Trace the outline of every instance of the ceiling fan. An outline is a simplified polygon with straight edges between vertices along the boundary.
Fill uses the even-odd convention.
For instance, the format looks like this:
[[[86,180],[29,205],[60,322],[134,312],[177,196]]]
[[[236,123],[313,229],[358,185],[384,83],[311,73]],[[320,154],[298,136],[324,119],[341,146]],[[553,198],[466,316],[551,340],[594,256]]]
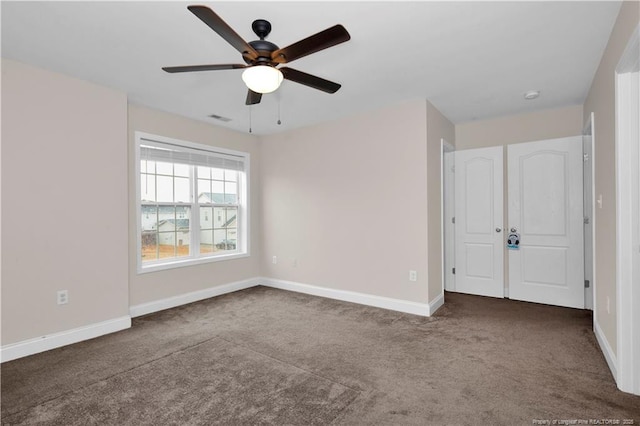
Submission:
[[[259,103],[263,94],[272,92],[278,88],[283,78],[301,84],[329,93],[335,93],[342,85],[289,67],[276,68],[281,64],[285,64],[308,55],[350,40],[350,35],[342,25],[336,25],[283,48],[281,48],[265,39],[271,31],[271,24],[263,19],[254,20],[251,27],[260,40],[246,42],[224,21],[214,12],[206,6],[193,5],[188,7],[189,10],[242,54],[243,59],[246,64],[221,64],[162,67],[164,71],[170,73],[238,69],[245,69],[242,76],[243,80],[249,89],[246,100],[246,105],[251,105]]]

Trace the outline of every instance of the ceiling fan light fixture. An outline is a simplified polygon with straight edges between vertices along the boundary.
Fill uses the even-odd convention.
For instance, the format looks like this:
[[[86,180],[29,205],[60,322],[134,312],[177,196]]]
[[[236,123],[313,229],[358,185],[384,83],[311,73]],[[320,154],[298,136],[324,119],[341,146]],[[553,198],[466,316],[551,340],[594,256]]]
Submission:
[[[278,89],[283,80],[283,75],[281,71],[269,65],[258,65],[247,68],[242,74],[242,78],[248,88],[254,92],[263,94],[270,93]]]

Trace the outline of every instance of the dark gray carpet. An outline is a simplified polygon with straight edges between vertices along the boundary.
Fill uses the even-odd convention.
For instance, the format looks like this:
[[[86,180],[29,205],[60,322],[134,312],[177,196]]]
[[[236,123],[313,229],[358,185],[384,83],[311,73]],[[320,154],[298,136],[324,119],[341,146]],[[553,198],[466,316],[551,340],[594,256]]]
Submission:
[[[2,424],[47,425],[166,425],[170,424],[279,425],[357,425],[532,424],[534,420],[632,419],[640,425],[640,398],[618,391],[593,335],[590,312],[511,301],[447,293],[445,305],[432,319],[273,289],[258,287],[135,319],[132,329],[2,364]]]

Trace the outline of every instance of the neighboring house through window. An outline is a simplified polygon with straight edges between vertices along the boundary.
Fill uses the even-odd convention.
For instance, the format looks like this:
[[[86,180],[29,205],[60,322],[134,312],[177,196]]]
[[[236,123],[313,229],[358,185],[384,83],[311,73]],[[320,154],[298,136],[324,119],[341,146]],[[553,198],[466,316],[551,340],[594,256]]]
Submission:
[[[138,271],[142,272],[248,255],[247,211],[249,154],[157,136],[136,132],[138,215]]]

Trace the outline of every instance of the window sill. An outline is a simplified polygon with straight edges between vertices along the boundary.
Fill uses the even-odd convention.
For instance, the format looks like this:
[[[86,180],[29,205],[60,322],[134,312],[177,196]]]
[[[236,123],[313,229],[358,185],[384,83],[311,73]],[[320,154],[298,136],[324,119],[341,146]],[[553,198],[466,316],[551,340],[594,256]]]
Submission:
[[[234,253],[210,257],[206,257],[194,259],[193,258],[177,260],[163,263],[138,266],[137,274],[142,274],[184,267],[217,262],[237,259],[251,257],[247,251],[243,253]]]

